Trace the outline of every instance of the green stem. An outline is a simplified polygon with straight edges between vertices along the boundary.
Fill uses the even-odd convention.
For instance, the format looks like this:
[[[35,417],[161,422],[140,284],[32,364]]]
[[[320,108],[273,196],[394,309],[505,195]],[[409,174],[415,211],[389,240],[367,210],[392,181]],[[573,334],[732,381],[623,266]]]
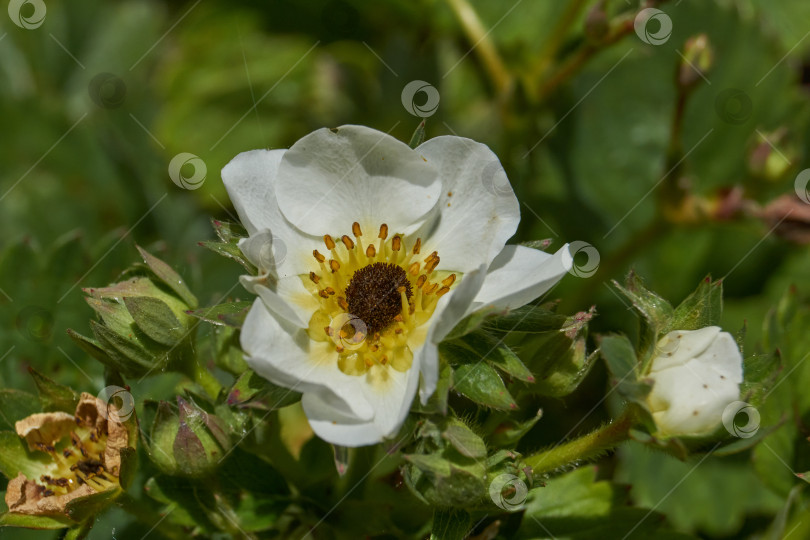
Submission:
[[[509,93],[512,87],[512,77],[500,56],[490,36],[490,31],[486,29],[472,6],[465,0],[447,0],[448,3],[462,27],[475,52],[480,59],[499,96],[503,96]]]
[[[554,61],[561,46],[576,19],[580,12],[587,3],[587,0],[573,0],[567,4],[564,11],[558,20],[548,39],[545,43],[533,70],[535,78],[539,78],[543,76],[549,67]]]
[[[597,45],[586,42],[571,56],[557,68],[540,87],[536,98],[537,102],[542,102],[561,85],[570,79],[595,55],[634,31],[633,18],[626,15],[613,23],[611,30],[601,43]]]
[[[572,463],[580,461],[593,459],[612,449],[629,438],[629,431],[635,422],[635,414],[629,406],[616,420],[580,438],[561,444],[528,457],[524,460],[527,465],[531,467],[535,477],[548,473]]]

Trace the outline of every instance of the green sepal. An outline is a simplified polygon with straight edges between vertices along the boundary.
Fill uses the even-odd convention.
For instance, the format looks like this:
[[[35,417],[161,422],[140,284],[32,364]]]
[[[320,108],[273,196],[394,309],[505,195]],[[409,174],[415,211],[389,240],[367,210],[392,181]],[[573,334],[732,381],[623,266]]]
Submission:
[[[426,127],[426,121],[423,119],[419,124],[412,135],[410,139],[409,144],[410,148],[414,149],[424,142],[426,134],[425,125]]]
[[[486,457],[487,453],[487,449],[483,440],[467,426],[458,420],[449,419],[448,424],[442,432],[441,436],[446,440],[461,454],[467,457],[476,459]]]
[[[470,531],[471,519],[468,512],[462,509],[435,508],[433,516],[433,522],[430,540],[464,540]]]
[[[722,280],[712,281],[708,275],[700,284],[696,290],[691,294],[675,309],[672,317],[661,333],[665,334],[675,330],[696,330],[709,326],[718,325],[722,314]]]
[[[197,299],[188,288],[181,276],[174,271],[169,265],[149,253],[139,246],[136,246],[145,263],[159,279],[173,291],[192,309],[197,307]]]
[[[216,325],[228,326],[236,328],[241,328],[249,310],[254,303],[250,301],[239,301],[220,304],[210,307],[187,311],[186,313],[191,316]]]
[[[250,262],[236,244],[227,242],[205,241],[197,243],[201,246],[220,255],[238,262],[250,275],[257,275],[258,271],[257,267]]]
[[[137,326],[152,340],[164,346],[172,347],[176,345],[188,335],[188,331],[165,302],[157,298],[144,296],[138,297],[124,297],[124,303],[126,308]]]
[[[517,405],[513,397],[507,389],[498,372],[488,364],[483,362],[472,364],[465,364],[457,367],[454,372],[453,379],[453,388],[472,401],[480,405],[501,410],[512,410],[517,409]]]
[[[281,408],[300,401],[301,397],[300,393],[275,385],[257,374],[250,369],[241,374],[227,393],[226,401],[229,406],[244,408],[256,408],[264,410],[272,410]]]
[[[79,394],[67,386],[59,384],[29,366],[29,372],[33,378],[38,390],[39,398],[43,411],[64,411],[73,414],[79,401]]]
[[[484,360],[514,378],[526,382],[533,383],[535,379],[532,373],[512,350],[509,346],[491,335],[481,331],[474,331],[457,340],[472,352],[474,361]]]
[[[229,243],[236,243],[243,238],[248,237],[248,232],[241,224],[224,220],[211,219],[211,223],[218,237],[222,242]]]

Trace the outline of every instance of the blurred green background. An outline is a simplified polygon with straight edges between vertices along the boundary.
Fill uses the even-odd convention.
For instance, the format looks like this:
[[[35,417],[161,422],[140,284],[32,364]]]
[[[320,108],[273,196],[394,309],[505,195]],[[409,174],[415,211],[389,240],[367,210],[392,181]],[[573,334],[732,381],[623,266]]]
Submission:
[[[632,28],[638,1],[523,0],[518,2],[417,0],[223,1],[46,2],[48,12],[41,26],[27,30],[0,15],[0,386],[34,390],[26,366],[32,366],[62,383],[94,393],[104,387],[102,367],[82,353],[66,336],[67,327],[88,335],[91,312],[82,299],[81,287],[106,285],[137,258],[136,242],[173,265],[206,306],[230,291],[241,269],[196,245],[213,236],[208,219],[234,216],[218,172],[238,152],[260,147],[284,148],[315,128],[351,123],[368,125],[407,141],[420,120],[403,107],[402,89],[412,80],[427,81],[439,91],[440,107],[427,118],[427,137],[453,133],[486,143],[498,154],[520,199],[523,219],[515,241],[552,238],[552,248],[579,239],[598,249],[600,269],[590,278],[567,277],[551,292],[566,313],[597,306],[592,332],[633,331],[635,320],[608,284],[632,267],[661,295],[677,303],[707,274],[726,279],[725,329],[736,331],[748,322],[747,347],[757,348],[764,316],[792,283],[800,296],[810,293],[806,210],[796,198],[794,212],[764,211],[777,196],[794,193],[794,178],[807,166],[810,101],[810,4],[804,0],[682,0],[656,3],[672,21],[672,34],[662,45],[645,44]],[[786,502],[792,483],[766,486],[744,457],[709,461],[681,482],[690,466],[628,445],[599,472],[632,485],[631,500],[665,513],[678,530],[719,538],[747,537],[766,526]],[[544,403],[545,416],[526,443],[534,448],[589,429],[610,416],[604,404],[605,372],[598,365],[577,393]],[[691,37],[705,33],[713,51],[710,67],[683,92],[676,81]],[[204,161],[206,177],[199,189],[183,190],[168,177],[169,161],[184,151]],[[140,394],[164,399],[172,386],[151,384]],[[480,22],[459,15],[470,5]],[[606,13],[604,27],[594,7],[604,4]],[[229,296],[247,298],[238,286]]]

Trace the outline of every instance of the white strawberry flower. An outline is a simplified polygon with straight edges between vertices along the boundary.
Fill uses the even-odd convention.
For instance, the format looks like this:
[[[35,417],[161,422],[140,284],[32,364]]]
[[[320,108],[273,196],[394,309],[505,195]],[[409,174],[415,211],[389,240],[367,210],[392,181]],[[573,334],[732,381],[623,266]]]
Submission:
[[[692,331],[673,331],[664,336],[657,344],[657,353],[652,361],[648,377],[654,383],[647,400],[659,433],[664,436],[698,436],[711,434],[720,426],[725,407],[739,399],[741,383],[743,379],[743,358],[733,337],[715,325]]]
[[[345,446],[369,445],[395,435],[406,417],[421,379],[420,395],[423,402],[435,391],[438,375],[438,344],[464,316],[485,307],[516,308],[547,292],[571,267],[572,259],[566,245],[553,255],[525,247],[504,244],[515,233],[520,217],[518,201],[507,181],[494,189],[482,175],[504,174],[496,156],[484,145],[462,137],[438,136],[414,149],[384,133],[363,126],[345,126],[338,129],[321,129],[303,137],[288,150],[254,150],[237,155],[221,172],[225,185],[249,236],[239,244],[243,252],[260,270],[260,276],[242,276],[243,286],[258,295],[242,328],[241,343],[250,367],[270,381],[303,393],[302,406],[315,433],[328,442]]]

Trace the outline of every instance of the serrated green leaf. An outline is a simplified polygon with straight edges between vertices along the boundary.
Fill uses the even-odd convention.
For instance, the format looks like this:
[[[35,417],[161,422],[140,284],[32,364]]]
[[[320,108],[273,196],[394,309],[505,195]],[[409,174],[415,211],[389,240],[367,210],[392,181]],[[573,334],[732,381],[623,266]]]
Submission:
[[[126,308],[136,324],[149,338],[162,345],[172,347],[176,345],[187,336],[188,331],[178,319],[168,305],[158,298],[142,296],[143,297],[125,297],[124,301]]]
[[[494,368],[483,362],[473,364],[460,365],[454,372],[454,389],[476,403],[484,406],[502,410],[512,410],[517,408],[516,402],[504,385],[503,381]]]

